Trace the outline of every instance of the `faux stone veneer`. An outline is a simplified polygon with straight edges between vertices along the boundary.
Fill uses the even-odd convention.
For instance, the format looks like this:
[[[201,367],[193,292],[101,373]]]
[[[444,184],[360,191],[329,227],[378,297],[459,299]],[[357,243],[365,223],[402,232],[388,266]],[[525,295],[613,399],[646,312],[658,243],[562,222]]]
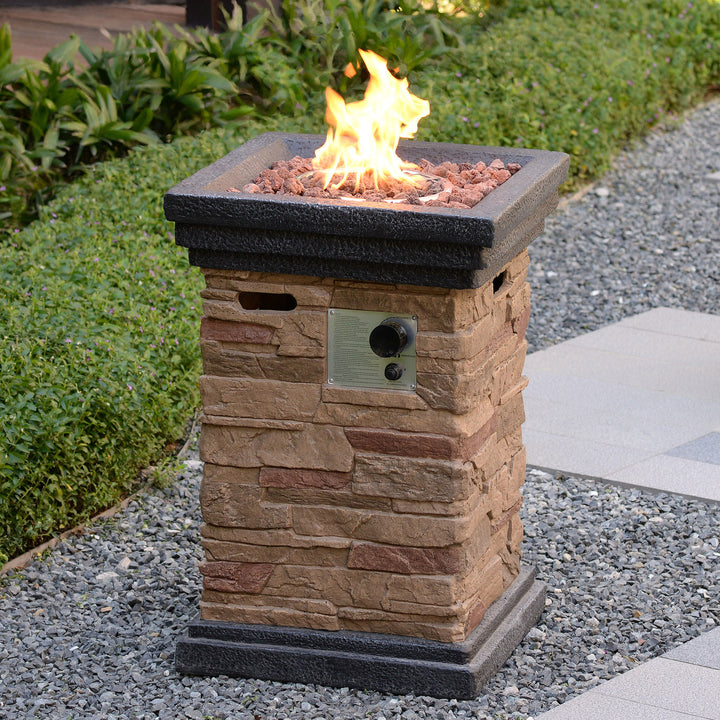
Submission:
[[[206,464],[201,496],[206,562],[200,567],[205,580],[201,608],[203,619],[323,629],[391,633],[447,642],[463,641],[519,572],[522,529],[518,514],[526,465],[522,440],[525,334],[530,312],[526,251],[507,265],[495,290],[492,281],[479,289],[451,290],[207,269],[201,337],[204,371],[200,384],[204,412],[200,451]],[[326,383],[327,311],[332,307],[417,314],[417,392],[334,387]],[[293,296],[298,306],[288,311],[243,309],[241,299],[258,295]]]
[[[177,644],[176,667],[184,673],[221,674],[459,698],[471,698],[504,662],[542,612],[545,588],[520,561],[522,485],[526,473],[522,439],[525,335],[530,313],[526,247],[541,231],[567,173],[568,157],[562,153],[403,141],[398,152],[408,161],[517,162],[522,169],[470,210],[233,193],[275,161],[311,156],[325,137],[266,132],[169,190],[164,201],[167,217],[176,222],[176,239],[206,276],[201,337],[204,371],[200,384],[204,412],[200,446],[205,472],[201,493],[204,553],[201,613]],[[392,382],[399,367],[406,379],[396,384],[365,377],[385,350],[367,343],[379,326],[361,338],[347,329],[349,317],[358,329],[377,316],[387,322],[408,321],[413,354],[379,370]]]

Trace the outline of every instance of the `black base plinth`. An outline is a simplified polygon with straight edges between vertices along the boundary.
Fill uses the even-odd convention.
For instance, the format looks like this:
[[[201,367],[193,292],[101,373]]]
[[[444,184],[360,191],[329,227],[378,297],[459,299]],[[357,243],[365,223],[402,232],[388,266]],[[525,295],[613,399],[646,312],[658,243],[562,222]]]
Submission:
[[[179,640],[176,651],[176,668],[180,673],[196,675],[225,675],[287,682],[370,689],[391,693],[424,695],[441,698],[471,699],[478,695],[482,686],[502,666],[530,628],[538,621],[545,605],[545,583],[535,580],[535,568],[523,567],[518,577],[507,591],[491,606],[480,624],[462,643],[445,643],[397,635],[239,624],[195,619],[188,628],[188,635]]]

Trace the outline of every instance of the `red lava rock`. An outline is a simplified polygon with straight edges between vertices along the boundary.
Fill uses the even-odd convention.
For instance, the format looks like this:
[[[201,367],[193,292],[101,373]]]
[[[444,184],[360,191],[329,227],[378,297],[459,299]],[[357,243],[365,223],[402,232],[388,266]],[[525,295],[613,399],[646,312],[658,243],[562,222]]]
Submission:
[[[522,168],[518,163],[505,163],[497,158],[488,165],[481,161],[474,164],[466,162],[456,163],[445,161],[436,165],[423,158],[418,164],[419,171],[431,177],[423,187],[396,180],[383,180],[376,183],[370,172],[358,179],[353,175],[345,178],[340,174],[335,175],[328,184],[326,177],[313,171],[311,159],[296,156],[287,161],[277,161],[272,167],[262,171],[255,181],[244,186],[242,192],[252,193],[295,195],[311,198],[341,199],[354,198],[375,202],[394,202],[399,204],[466,209],[478,203],[493,190]],[[240,192],[234,186],[229,192]],[[433,197],[423,201],[422,197]],[[433,176],[439,180],[432,181]]]
[[[490,173],[493,179],[500,183],[504,182],[511,177],[511,173],[505,169],[499,169],[491,168]]]
[[[297,179],[293,177],[289,177],[284,181],[283,186],[284,193],[300,195],[304,193],[305,189],[304,185]]]

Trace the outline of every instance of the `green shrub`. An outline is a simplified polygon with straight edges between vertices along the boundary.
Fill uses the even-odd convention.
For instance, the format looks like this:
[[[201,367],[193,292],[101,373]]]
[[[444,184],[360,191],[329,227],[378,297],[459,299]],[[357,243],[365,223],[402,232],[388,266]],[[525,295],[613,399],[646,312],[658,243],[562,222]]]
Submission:
[[[364,4],[355,16],[356,5],[306,2],[286,5],[289,13],[273,33],[246,36],[236,28],[220,35],[188,34],[176,42],[161,28],[119,40],[114,51],[96,56],[81,47],[96,75],[81,75],[66,61],[73,45],[57,47],[42,64],[9,62],[9,34],[0,29],[0,209],[17,218],[28,199],[80,163],[117,154],[124,148],[221,123],[228,128],[143,148],[124,159],[97,164],[48,205],[37,205],[41,219],[23,230],[8,228],[0,274],[0,557],[17,553],[110,505],[134,485],[138,469],[160,455],[169,439],[177,438],[197,402],[196,381],[200,368],[197,346],[200,277],[187,267],[185,252],[174,247],[160,206],[165,189],[264,129],[323,132],[323,83],[353,92],[360,86],[340,79],[343,65],[362,40],[380,44],[401,63],[403,45],[391,34],[408,20],[390,15],[389,4]],[[663,113],[680,111],[720,79],[720,3],[709,0],[673,1],[504,0],[505,18],[491,25],[465,20],[438,26],[432,14],[415,18],[427,36],[439,32],[446,43],[443,53],[427,56],[411,75],[411,91],[431,101],[432,114],[421,122],[419,139],[547,148],[572,153],[570,188],[600,174],[626,140],[647,130]],[[330,43],[319,34],[331,11],[352,22],[351,40],[336,34]],[[277,110],[263,118],[246,108]],[[260,36],[268,57],[258,56]],[[306,72],[321,60],[321,73]],[[227,82],[238,90],[231,101]]]
[[[431,100],[431,115],[420,124],[419,139],[452,139],[458,142],[562,150],[573,155],[568,191],[604,173],[627,140],[642,134],[668,114],[679,112],[703,96],[708,86],[720,82],[720,3],[708,0],[691,3],[672,0],[611,0],[595,3],[572,0],[540,1],[516,0],[507,4],[507,17],[487,30],[474,46],[466,40],[462,51],[454,52],[448,61],[414,74],[416,93]]]
[[[123,155],[129,148],[172,138],[266,113],[299,116],[323,105],[323,88],[335,77],[344,89],[360,80],[350,81],[341,74],[349,61],[357,62],[357,48],[370,44],[384,52],[406,71],[443,50],[446,42],[457,38],[437,13],[425,13],[416,2],[405,1],[398,12],[386,1],[291,0],[284,3],[282,16],[260,15],[243,27],[238,16],[229,19],[227,31],[216,35],[204,29],[171,31],[157,23],[151,30],[139,29],[117,37],[111,50],[94,52],[76,36],[50,51],[43,62],[25,61],[11,62],[12,48],[9,26],[0,25],[0,216],[11,228],[36,216],[38,206],[47,201],[59,181],[73,178],[87,164]],[[87,64],[84,68],[74,65],[78,51]]]
[[[239,144],[245,138],[278,125],[249,123],[243,136],[224,130],[134,152],[127,158],[96,165],[88,175],[65,190],[43,210],[41,220],[14,234],[4,249],[0,268],[0,552],[10,557],[113,504],[137,482],[138,470],[161,455],[168,441],[179,438],[198,401],[196,386],[201,369],[198,348],[201,277],[197,269],[188,267],[186,251],[173,245],[172,225],[163,218],[162,196],[169,187]]]

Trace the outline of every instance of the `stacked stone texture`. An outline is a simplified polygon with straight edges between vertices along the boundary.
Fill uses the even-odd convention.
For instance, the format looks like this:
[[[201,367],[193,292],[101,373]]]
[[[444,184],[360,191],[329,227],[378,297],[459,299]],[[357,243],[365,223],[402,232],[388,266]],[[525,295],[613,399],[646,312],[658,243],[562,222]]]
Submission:
[[[479,289],[462,290],[388,285],[238,271],[204,270],[206,281],[201,337],[204,371],[200,383],[204,414],[200,445],[205,472],[201,493],[204,548],[202,614],[203,619],[281,626],[391,633],[448,642],[462,641],[519,572],[522,526],[518,515],[525,472],[525,454],[522,439],[525,337],[529,316],[528,255],[524,251],[492,282]],[[327,384],[327,314],[330,307],[417,315],[417,391],[346,388]],[[291,295],[298,303],[293,310],[252,309],[267,295]]]

